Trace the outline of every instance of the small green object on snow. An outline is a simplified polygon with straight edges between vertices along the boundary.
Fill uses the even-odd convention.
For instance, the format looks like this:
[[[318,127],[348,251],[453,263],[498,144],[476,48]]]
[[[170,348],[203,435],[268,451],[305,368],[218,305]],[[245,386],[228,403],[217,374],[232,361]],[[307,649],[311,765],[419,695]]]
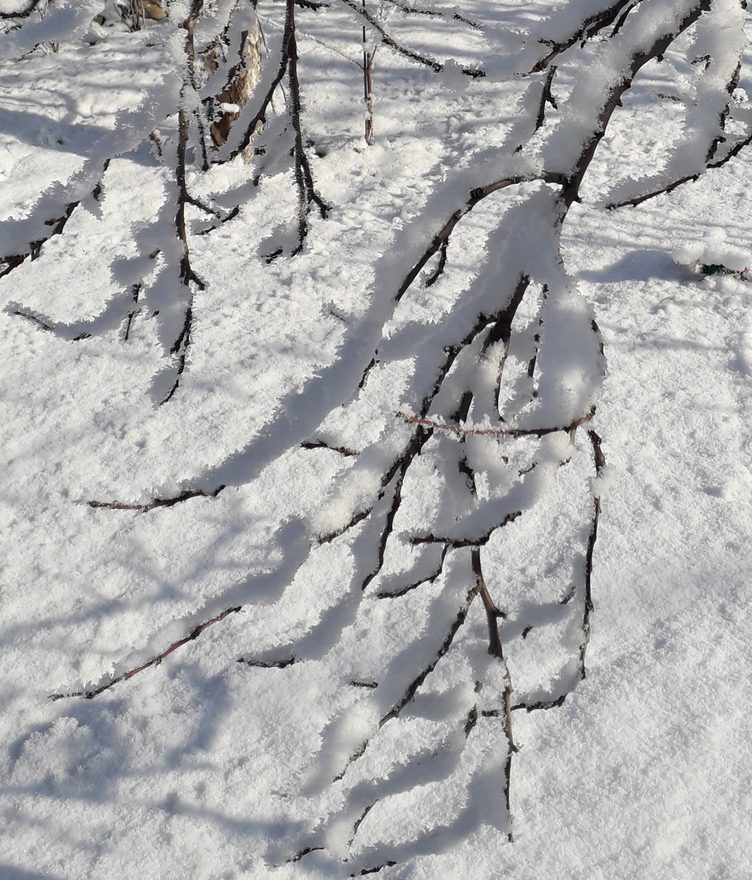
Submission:
[[[742,280],[749,281],[750,279],[749,269],[746,267],[740,270],[734,270],[721,264],[700,264],[700,271],[702,275],[711,276],[717,274],[732,275]]]

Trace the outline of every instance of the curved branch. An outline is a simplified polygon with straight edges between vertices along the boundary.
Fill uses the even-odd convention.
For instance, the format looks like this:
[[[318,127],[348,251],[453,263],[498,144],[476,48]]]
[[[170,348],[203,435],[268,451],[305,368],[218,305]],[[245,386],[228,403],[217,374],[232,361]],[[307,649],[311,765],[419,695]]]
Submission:
[[[564,202],[567,207],[575,201],[579,201],[579,191],[583,178],[589,167],[598,146],[603,138],[614,111],[620,106],[623,95],[630,89],[637,74],[647,63],[657,58],[662,57],[675,40],[698,20],[702,14],[710,9],[711,0],[698,0],[694,7],[687,12],[674,29],[657,37],[649,48],[634,52],[628,66],[628,72],[612,89],[598,116],[592,135],[585,143],[581,152],[574,165],[572,173],[568,175],[563,191]]]
[[[527,75],[540,72],[545,69],[557,58],[567,50],[579,42],[584,43],[615,22],[622,15],[625,19],[628,14],[641,0],[619,0],[605,9],[593,14],[585,19],[578,28],[562,39],[550,41],[540,40],[541,43],[550,46],[550,51],[531,68]]]
[[[3,11],[0,11],[0,20],[4,20],[28,17],[33,11],[39,7],[41,0],[28,0],[27,5],[20,10],[7,12]]]
[[[686,183],[695,182],[708,171],[716,169],[721,167],[740,154],[743,149],[752,144],[752,132],[740,140],[721,158],[708,162],[703,169],[695,173],[681,177],[656,190],[618,202],[606,204],[606,209],[611,210],[627,206],[636,207],[644,202],[662,195],[670,193]]]

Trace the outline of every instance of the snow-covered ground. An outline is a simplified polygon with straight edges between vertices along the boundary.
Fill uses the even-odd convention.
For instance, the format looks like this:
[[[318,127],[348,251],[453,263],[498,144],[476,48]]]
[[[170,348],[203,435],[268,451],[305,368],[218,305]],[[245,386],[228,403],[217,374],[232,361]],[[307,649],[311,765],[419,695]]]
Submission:
[[[100,3],[49,5],[76,19],[71,40],[27,54],[23,27],[0,36],[0,281],[0,449],[0,737],[1,880],[104,878],[336,878],[375,870],[389,880],[472,878],[745,878],[751,875],[752,747],[749,596],[752,534],[752,283],[732,274],[701,275],[697,261],[741,268],[752,247],[749,153],[744,151],[669,192],[633,206],[606,208],[701,171],[750,131],[749,17],[735,0],[641,0],[614,30],[560,53],[544,122],[533,130],[549,68],[523,77],[588,17],[614,5],[603,1],[425,3],[440,15],[406,14],[390,3],[368,5],[398,44],[447,64],[439,73],[379,44],[374,63],[375,143],[363,140],[361,17],[342,0],[323,10],[297,9],[304,144],[317,192],[331,208],[325,220],[313,205],[302,250],[295,255],[297,196],[289,152],[268,136],[260,181],[240,158],[201,173],[199,149],[191,142],[187,186],[197,199],[239,213],[223,223],[191,204],[186,207],[191,266],[204,287],[181,285],[174,225],[182,42],[174,26],[191,4],[173,2],[170,19],[133,34],[114,25],[88,30]],[[639,72],[612,115],[575,198],[562,207],[558,179],[569,174],[634,55],[698,8],[699,20]],[[508,304],[522,276],[531,280],[513,323],[507,354],[489,322],[464,344],[478,317]],[[450,235],[441,274],[438,247],[401,298],[401,282],[451,217],[468,208]],[[285,3],[258,1],[270,67],[282,38]],[[488,655],[487,618],[476,578],[479,565],[497,608],[504,657]],[[192,297],[189,347],[177,345],[188,289]],[[499,357],[505,369],[500,411],[489,406]],[[277,91],[267,131],[285,117],[286,88]],[[725,133],[710,155],[740,56]],[[473,190],[504,178],[516,181],[470,204]],[[598,437],[607,463],[595,480],[593,451]],[[602,506],[591,560],[594,497]],[[79,201],[58,233],[48,237],[69,204]],[[423,410],[437,374],[446,381]],[[233,4],[206,3],[219,19]],[[24,5],[0,0],[0,16]],[[464,390],[473,401],[457,422]],[[460,353],[440,374],[453,344]]]

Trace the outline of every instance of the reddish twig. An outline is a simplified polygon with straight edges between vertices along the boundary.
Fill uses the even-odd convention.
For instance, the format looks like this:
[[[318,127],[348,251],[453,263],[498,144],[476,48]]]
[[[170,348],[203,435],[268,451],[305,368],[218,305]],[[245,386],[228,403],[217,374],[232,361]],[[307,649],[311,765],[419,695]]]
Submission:
[[[553,433],[564,432],[572,433],[578,428],[592,420],[594,413],[591,409],[589,413],[576,419],[569,424],[537,428],[517,428],[511,427],[485,428],[472,426],[464,426],[406,414],[400,411],[396,414],[410,424],[420,425],[449,433],[461,438],[472,436],[505,437],[517,438],[522,437],[532,437],[539,438]]]

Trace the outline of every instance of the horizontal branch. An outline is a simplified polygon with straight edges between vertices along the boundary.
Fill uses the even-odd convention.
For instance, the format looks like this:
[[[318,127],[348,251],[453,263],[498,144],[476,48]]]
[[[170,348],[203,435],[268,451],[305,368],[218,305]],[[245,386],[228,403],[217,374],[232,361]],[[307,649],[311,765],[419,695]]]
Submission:
[[[510,437],[514,438],[527,437],[540,438],[553,433],[564,432],[571,433],[584,424],[592,420],[595,411],[592,410],[587,414],[574,420],[569,424],[537,428],[523,428],[505,427],[491,428],[462,425],[444,422],[428,418],[413,416],[398,411],[397,415],[404,419],[407,423],[425,426],[436,430],[443,431],[461,438],[473,436],[496,437]]]
[[[174,496],[153,498],[149,502],[141,503],[134,503],[115,501],[110,502],[94,500],[87,501],[89,507],[97,509],[126,510],[140,512],[147,512],[159,508],[171,507],[181,502],[198,497],[205,497],[216,498],[227,486],[223,484],[211,491],[195,490],[187,490]]]
[[[349,447],[332,445],[323,440],[311,440],[309,441],[303,441],[300,445],[301,448],[306,450],[319,449],[323,449],[337,453],[344,457],[354,457],[358,455],[357,451]]]
[[[561,707],[571,692],[570,690],[556,697],[545,700],[537,700],[529,702],[522,701],[511,706],[510,711],[515,711],[524,710],[529,713],[534,711],[551,709]]]
[[[522,511],[520,510],[508,514],[498,523],[485,533],[467,538],[456,538],[431,534],[419,536],[413,536],[409,538],[409,543],[415,546],[419,545],[443,543],[454,549],[469,547],[476,547],[483,546],[488,543],[492,534],[499,529],[513,522],[522,515]]]
[[[87,332],[81,332],[67,337],[60,332],[60,325],[51,323],[33,312],[19,306],[8,310],[8,313],[14,316],[21,317],[37,326],[41,330],[52,333],[62,339],[73,342],[80,341],[90,338],[92,334]]]
[[[276,659],[248,658],[244,657],[238,658],[237,662],[253,668],[270,669],[284,669],[299,662],[297,658],[293,656],[289,656],[281,659]]]

